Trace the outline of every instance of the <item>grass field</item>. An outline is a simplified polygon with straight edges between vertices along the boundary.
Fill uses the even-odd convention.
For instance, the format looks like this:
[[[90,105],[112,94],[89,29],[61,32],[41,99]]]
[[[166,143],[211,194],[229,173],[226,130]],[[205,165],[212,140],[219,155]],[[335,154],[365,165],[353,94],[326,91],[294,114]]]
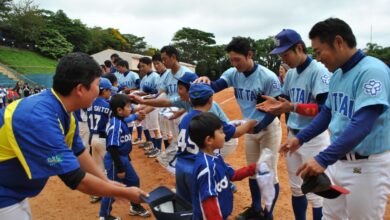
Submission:
[[[0,62],[6,65],[22,74],[53,73],[58,62],[56,60],[50,59],[31,51],[17,49],[4,47],[0,47]]]

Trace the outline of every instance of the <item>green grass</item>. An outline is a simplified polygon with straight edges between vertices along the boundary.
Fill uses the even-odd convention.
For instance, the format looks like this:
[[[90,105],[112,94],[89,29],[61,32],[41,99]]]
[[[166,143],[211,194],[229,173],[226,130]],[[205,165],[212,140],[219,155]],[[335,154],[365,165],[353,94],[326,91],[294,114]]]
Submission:
[[[6,65],[22,74],[53,73],[55,72],[55,68],[58,62],[56,60],[50,59],[31,51],[17,49],[4,47],[0,47],[0,62]]]

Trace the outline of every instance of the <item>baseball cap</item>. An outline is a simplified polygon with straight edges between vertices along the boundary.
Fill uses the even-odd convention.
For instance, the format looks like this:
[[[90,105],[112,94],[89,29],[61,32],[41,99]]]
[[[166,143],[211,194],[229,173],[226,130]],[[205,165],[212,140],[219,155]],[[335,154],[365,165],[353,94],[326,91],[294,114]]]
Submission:
[[[150,207],[157,220],[169,220],[173,219],[184,220],[188,220],[192,219],[193,215],[192,205],[177,195],[172,191],[168,188],[164,186],[160,186],[150,192],[148,198],[141,195],[141,199],[147,203]]]
[[[112,85],[110,81],[106,78],[101,77],[100,79],[99,88],[102,89],[111,89],[112,87]]]
[[[303,41],[302,40],[301,37],[296,31],[289,29],[284,29],[274,37],[276,47],[269,53],[272,54],[280,54],[286,51],[291,47],[299,42]]]
[[[182,77],[179,78],[175,77],[177,80],[185,84],[190,84],[198,78],[198,75],[195,73],[189,72],[185,72]]]
[[[325,173],[322,173],[316,176],[308,176],[304,178],[304,181],[301,187],[302,193],[306,194],[310,192],[315,193],[315,194],[328,199],[333,199],[338,197],[339,195],[344,194],[348,194],[349,192],[348,190],[340,186],[334,185],[333,186],[329,178]]]
[[[193,85],[192,83],[189,89],[189,95],[190,99],[203,99],[211,97],[214,93],[214,92],[210,85],[205,83],[194,83]]]

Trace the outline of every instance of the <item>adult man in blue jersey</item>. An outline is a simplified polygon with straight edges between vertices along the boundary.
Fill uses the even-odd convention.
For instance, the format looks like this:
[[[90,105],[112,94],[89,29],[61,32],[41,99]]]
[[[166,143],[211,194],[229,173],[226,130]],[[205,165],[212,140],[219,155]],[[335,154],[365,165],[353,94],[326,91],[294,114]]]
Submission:
[[[366,55],[360,50],[356,49],[356,39],[348,24],[337,18],[329,18],[314,25],[309,33],[313,49],[317,59],[325,65],[333,74],[329,84],[329,93],[327,101],[319,113],[308,126],[294,137],[282,145],[281,152],[294,152],[303,144],[324,131],[329,127],[332,144],[298,168],[296,174],[303,177],[317,175],[326,171],[332,182],[345,188],[352,193],[345,195],[341,195],[335,199],[324,199],[323,212],[323,219],[383,219],[387,201],[387,197],[390,193],[390,136],[387,132],[390,128],[390,113],[388,109],[390,102],[389,92],[390,88],[390,70],[382,61]]]
[[[120,60],[116,65],[117,71],[121,74],[118,78],[119,90],[127,94],[134,90],[139,89],[140,83],[140,79],[138,74],[134,72],[129,69],[129,64],[128,62],[124,60]]]
[[[137,186],[127,188],[109,181],[93,161],[81,142],[78,132],[77,122],[72,111],[89,107],[97,96],[101,72],[99,65],[88,54],[78,53],[73,53],[65,56],[60,60],[53,78],[53,89],[45,91],[39,94],[13,102],[0,112],[0,219],[32,219],[27,198],[38,195],[45,185],[49,177],[58,175],[65,184],[72,189],[76,189],[84,193],[102,196],[110,196],[119,197],[139,203],[139,197],[142,192]]]
[[[291,112],[287,122],[288,134],[290,138],[294,137],[299,131],[307,126],[313,118],[313,116],[307,116],[299,113],[299,111],[294,111],[294,106],[301,104],[312,104],[323,105],[327,98],[330,75],[329,71],[320,63],[308,56],[306,47],[300,36],[296,31],[289,29],[284,29],[274,37],[278,45],[271,52],[271,54],[278,54],[282,59],[290,68],[285,77],[282,92],[290,101],[285,100],[279,103],[272,97],[265,97],[271,102],[275,102],[274,107],[270,107],[269,112],[276,114],[287,113]],[[292,204],[294,215],[296,220],[302,220],[306,219],[307,200],[311,202],[313,209],[313,220],[321,220],[322,214],[322,197],[310,193],[305,196],[302,192],[301,187],[303,180],[295,174],[299,166],[328,146],[330,142],[328,131],[324,132],[303,145],[300,149],[292,154],[286,156],[286,161],[289,178],[289,183],[292,194]],[[265,104],[265,101],[259,105]]]
[[[273,208],[279,193],[279,183],[277,173],[277,163],[279,156],[278,152],[281,140],[281,129],[279,120],[274,115],[256,110],[257,96],[266,95],[276,97],[281,94],[280,83],[275,73],[269,70],[265,67],[254,63],[253,58],[253,52],[249,40],[241,37],[236,37],[227,45],[226,49],[233,67],[225,71],[222,75],[220,79],[211,83],[213,90],[217,92],[229,87],[234,87],[235,96],[245,119],[252,119],[260,121],[255,130],[255,134],[245,134],[245,146],[247,165],[257,162],[263,149],[268,148],[273,152],[271,169],[275,174],[274,184],[276,192],[274,202],[270,210],[266,210],[265,217],[271,220]],[[237,216],[236,219],[250,219],[259,217],[263,215],[263,211],[261,205],[261,193],[254,175],[249,180],[249,184],[252,200],[252,206]],[[196,81],[210,83],[210,80],[206,77],[201,77]]]

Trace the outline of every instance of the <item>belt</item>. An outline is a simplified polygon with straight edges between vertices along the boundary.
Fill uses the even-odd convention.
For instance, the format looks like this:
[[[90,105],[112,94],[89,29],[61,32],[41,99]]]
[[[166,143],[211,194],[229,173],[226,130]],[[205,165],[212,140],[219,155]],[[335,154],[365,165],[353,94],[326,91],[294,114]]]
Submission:
[[[364,156],[359,154],[355,152],[356,153],[348,153],[343,157],[339,159],[342,160],[347,160],[349,161],[352,160],[350,161],[354,160],[367,159],[370,157],[368,156]]]
[[[301,131],[298,129],[287,128],[290,130],[288,131],[292,131],[290,132],[295,136]]]
[[[95,134],[99,136],[99,138],[107,138],[107,136],[105,132],[98,132],[99,133]]]

